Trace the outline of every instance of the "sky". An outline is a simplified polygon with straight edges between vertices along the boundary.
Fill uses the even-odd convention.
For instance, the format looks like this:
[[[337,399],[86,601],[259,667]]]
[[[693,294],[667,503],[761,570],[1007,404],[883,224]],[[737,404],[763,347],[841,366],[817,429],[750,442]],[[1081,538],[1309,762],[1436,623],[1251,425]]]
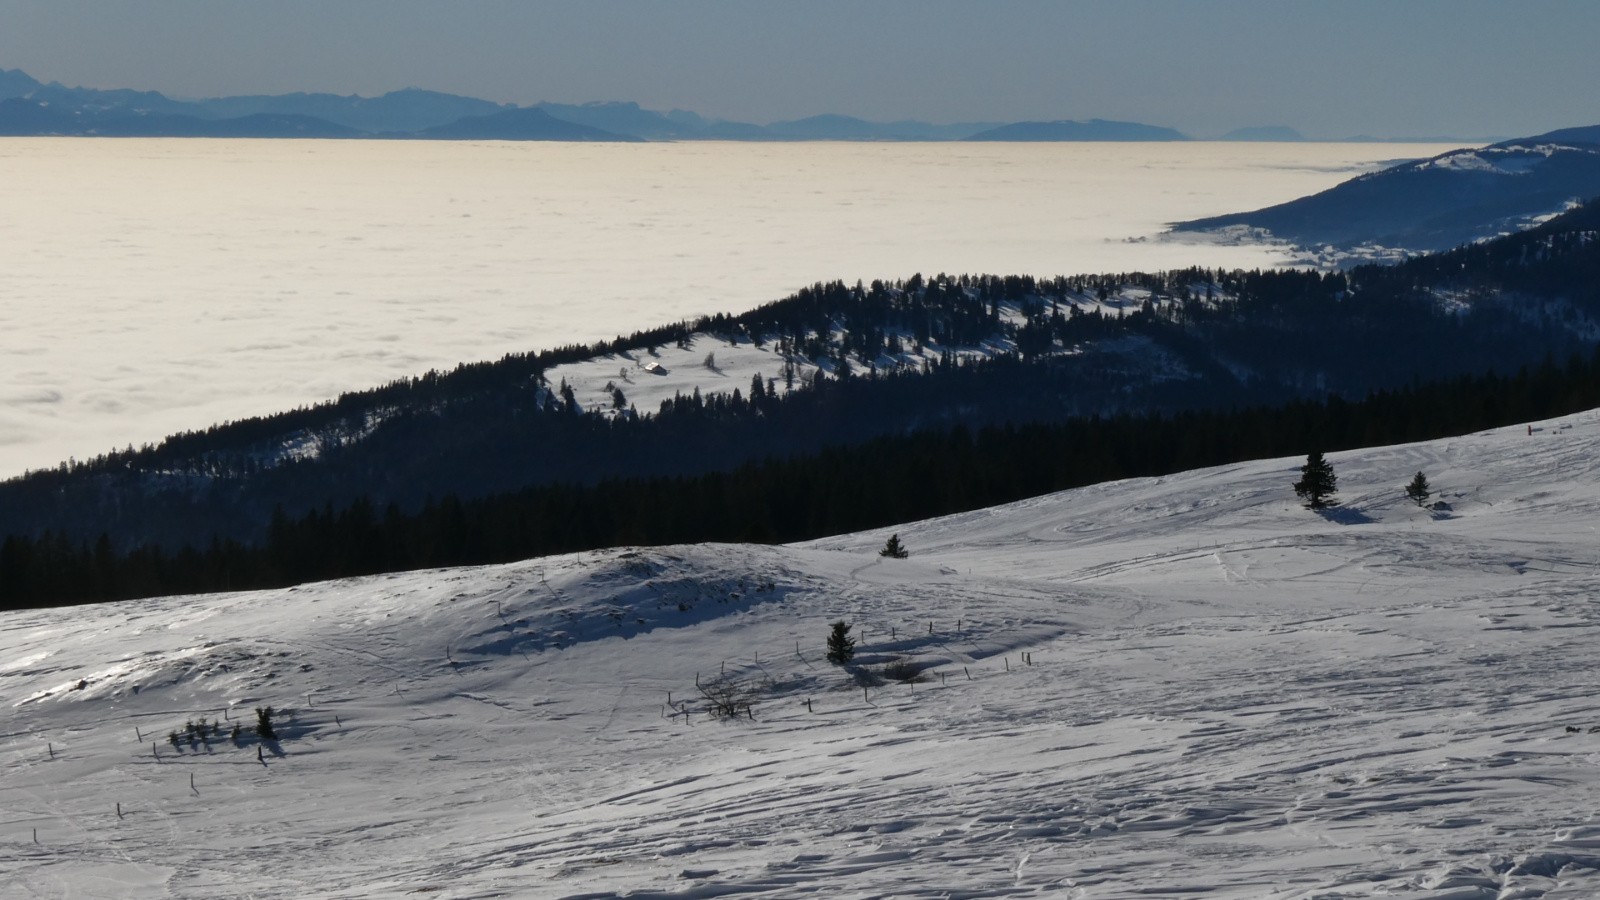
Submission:
[[[1287,124],[1310,136],[1511,136],[1600,121],[1599,4],[1588,0],[1227,0],[1057,0],[809,0],[805,2],[590,0],[277,0],[250,4],[195,0],[0,0],[0,66],[72,85],[150,89],[181,97],[313,91],[370,95],[415,86],[517,103],[631,100],[653,109],[687,108],[712,117],[763,123],[829,112],[880,120],[912,118],[938,122],[1113,118],[1169,126],[1203,138],[1244,126]]]

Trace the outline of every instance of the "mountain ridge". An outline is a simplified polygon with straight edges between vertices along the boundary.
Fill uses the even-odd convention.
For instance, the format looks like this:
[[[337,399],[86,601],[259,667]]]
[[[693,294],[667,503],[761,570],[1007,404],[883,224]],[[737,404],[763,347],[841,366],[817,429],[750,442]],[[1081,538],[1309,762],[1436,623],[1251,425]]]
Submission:
[[[1065,141],[1186,141],[1188,137],[1174,129],[1131,122],[1097,119],[1084,121],[1067,120],[1018,122],[989,129],[967,137],[965,141],[1037,141],[1042,142]]]
[[[474,135],[474,139],[536,140],[955,141],[986,133],[982,140],[1183,140],[1177,132],[1136,123],[1106,121],[1002,124],[994,122],[939,124],[910,120],[879,123],[832,112],[765,125],[709,119],[680,109],[662,113],[625,101],[570,103],[543,102],[524,107],[416,88],[392,91],[376,97],[301,92],[279,95],[247,95],[176,101],[155,91],[109,90],[40,83],[20,70],[0,70],[0,100],[18,99],[46,105],[61,116],[24,115],[18,108],[0,116],[0,134],[33,134],[142,136],[361,137],[444,139],[446,135]],[[562,124],[546,122],[530,114],[506,115],[524,109],[540,110]],[[183,124],[157,116],[184,117]],[[274,133],[273,123],[285,125]]]
[[[1337,257],[1358,261],[1373,252],[1393,251],[1420,252],[1444,250],[1465,243],[1520,230],[1600,193],[1600,125],[1563,129],[1532,137],[1509,140],[1483,147],[1455,149],[1425,160],[1410,161],[1356,177],[1316,194],[1257,210],[1174,223],[1173,232],[1227,232],[1231,229],[1247,229],[1258,238],[1280,239],[1305,248],[1332,247]]]

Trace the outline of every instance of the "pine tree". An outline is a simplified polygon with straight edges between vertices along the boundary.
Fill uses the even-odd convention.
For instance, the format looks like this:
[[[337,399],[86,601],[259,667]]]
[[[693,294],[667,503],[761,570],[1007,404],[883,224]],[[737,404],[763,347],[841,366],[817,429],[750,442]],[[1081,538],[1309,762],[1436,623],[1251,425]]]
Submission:
[[[1425,505],[1432,492],[1428,482],[1423,472],[1419,470],[1406,488],[1406,495],[1420,507]]]
[[[893,534],[886,542],[885,546],[880,550],[879,555],[882,557],[901,559],[907,558],[909,554],[899,540],[897,534]]]
[[[852,627],[841,620],[831,624],[832,630],[827,641],[827,659],[836,664],[843,664],[849,662],[853,656],[855,648],[855,641],[848,635]]]
[[[1314,451],[1308,455],[1307,463],[1301,468],[1302,478],[1293,485],[1296,494],[1306,501],[1307,509],[1321,509],[1331,504],[1333,495],[1336,490],[1336,477],[1332,467],[1326,460],[1320,451]]]
[[[263,708],[256,708],[257,720],[256,732],[262,740],[276,740],[277,736],[271,721],[274,711],[271,706]]]

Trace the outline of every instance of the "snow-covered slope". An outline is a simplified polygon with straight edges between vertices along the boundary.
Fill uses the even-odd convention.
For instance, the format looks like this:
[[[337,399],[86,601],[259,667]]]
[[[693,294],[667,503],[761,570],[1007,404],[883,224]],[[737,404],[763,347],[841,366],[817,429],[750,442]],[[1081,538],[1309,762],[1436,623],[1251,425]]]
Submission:
[[[0,614],[0,895],[11,897],[585,896],[1068,897],[1579,897],[1600,895],[1600,671],[1593,665],[1600,587],[1600,414],[1431,443],[1333,454],[1343,505],[1319,515],[1298,506],[1289,489],[1300,460],[1275,460],[1099,486],[895,529],[913,556],[880,559],[886,530],[787,547],[716,545],[617,550],[478,569],[408,573],[267,592]],[[822,659],[829,621],[854,622],[864,673],[897,659],[925,680],[871,685]],[[754,718],[713,719],[695,682],[746,686]],[[232,723],[269,704],[278,709],[279,741],[229,740]],[[223,735],[174,747],[167,734],[202,716],[225,719]],[[1420,509],[1401,490],[1420,468],[1449,508]]]
[[[1379,171],[1363,174],[1319,193],[1254,211],[1176,223],[1176,232],[1209,232],[1222,239],[1276,238],[1313,252],[1317,262],[1334,264],[1397,258],[1420,252],[1436,251],[1525,230],[1600,194],[1600,146],[1592,143],[1599,130],[1579,128],[1477,148],[1461,148],[1427,159],[1401,163]]]

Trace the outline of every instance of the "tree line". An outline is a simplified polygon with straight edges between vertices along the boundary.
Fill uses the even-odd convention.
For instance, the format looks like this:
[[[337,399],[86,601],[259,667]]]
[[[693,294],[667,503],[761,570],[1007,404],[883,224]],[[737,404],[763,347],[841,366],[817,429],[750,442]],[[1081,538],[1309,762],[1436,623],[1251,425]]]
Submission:
[[[1359,402],[1332,397],[1228,411],[1205,410],[1083,417],[1061,422],[924,429],[698,475],[614,478],[587,485],[548,485],[474,498],[448,495],[426,500],[415,512],[365,497],[295,515],[276,510],[264,537],[253,542],[220,537],[198,544],[143,543],[121,552],[108,539],[76,540],[58,532],[6,538],[0,545],[0,609],[60,605],[147,596],[259,588],[390,571],[501,562],[541,555],[617,546],[713,541],[789,542],[963,511],[1112,479],[1156,475],[1237,461],[1443,437],[1600,406],[1600,354],[1523,369],[1514,375],[1473,375],[1374,393]]]

